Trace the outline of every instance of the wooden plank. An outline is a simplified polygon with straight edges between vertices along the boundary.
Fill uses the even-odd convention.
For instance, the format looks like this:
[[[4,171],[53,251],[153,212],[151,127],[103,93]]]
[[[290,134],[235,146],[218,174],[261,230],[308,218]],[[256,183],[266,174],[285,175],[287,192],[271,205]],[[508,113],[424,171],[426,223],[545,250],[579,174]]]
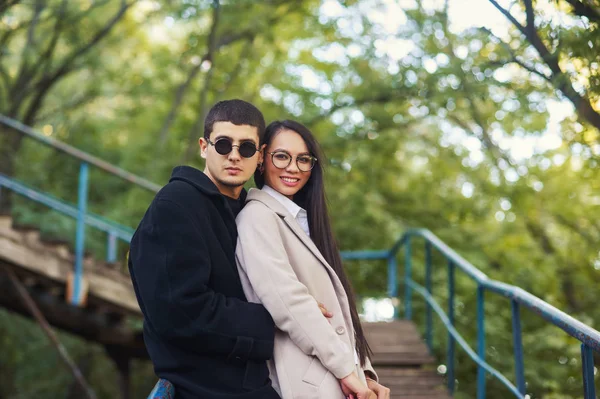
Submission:
[[[405,354],[401,355],[395,354],[378,354],[373,357],[372,362],[374,366],[418,366],[434,364],[435,359],[431,355],[413,354]]]
[[[414,342],[402,342],[398,343],[395,343],[380,347],[379,350],[373,350],[374,354],[383,353],[417,353],[428,354],[428,349],[426,345],[422,342],[412,343]]]
[[[400,377],[412,378],[429,377],[439,377],[439,375],[436,371],[432,369],[416,368],[402,368],[382,367],[378,367],[377,370],[379,376],[389,377],[393,378]]]
[[[391,399],[451,399],[445,387],[443,376],[437,374],[434,370],[423,368],[427,365],[435,365],[435,359],[430,355],[427,347],[413,322],[404,320],[389,322],[363,323],[365,334],[374,354],[372,361],[381,383],[391,389]]]
[[[395,331],[412,331],[416,332],[417,329],[413,322],[409,320],[395,320],[388,322],[373,322],[365,323],[365,328],[369,331],[382,331],[386,332]]]
[[[424,377],[411,377],[399,378],[385,377],[379,376],[381,382],[385,385],[391,388],[394,387],[399,387],[408,386],[421,389],[425,388],[430,389],[433,387],[439,386],[442,379],[436,375]]]
[[[12,225],[12,217],[8,215],[4,215],[0,214],[0,229],[10,229]]]
[[[45,292],[26,287],[29,293],[46,318],[53,326],[80,336],[86,339],[91,340],[106,346],[112,346],[134,357],[144,358],[148,357],[143,341],[141,331],[134,330],[125,323],[114,323],[109,314],[99,313],[69,305],[60,298],[54,297]],[[0,266],[0,305],[12,311],[31,317],[29,310],[25,307],[13,286],[8,279],[4,268]]]
[[[17,231],[12,229],[9,223],[7,226],[1,225],[0,226],[0,236],[3,236],[17,242],[22,240],[23,239],[22,234]],[[5,218],[5,216],[0,216],[1,218]]]
[[[381,367],[375,367],[377,373],[381,384],[389,388],[392,394],[391,398],[403,399],[414,398],[449,399],[450,397],[445,386],[442,376],[438,375],[435,371],[419,368],[403,368]]]
[[[393,393],[390,397],[390,399],[452,399],[447,393],[429,392],[420,392],[422,393],[409,394],[405,393],[401,393],[397,394]]]
[[[408,396],[410,397],[414,396],[421,397],[428,397],[432,396],[448,398],[450,397],[449,393],[445,387],[430,387],[416,388],[408,386],[398,386],[394,387],[391,387],[390,390],[392,394],[392,397],[398,397],[403,398]],[[386,387],[388,385],[382,384]]]
[[[59,282],[65,285],[69,272],[73,271],[73,263],[47,248],[31,248],[22,240],[16,239],[14,234],[9,237],[0,234],[0,261]],[[84,276],[89,284],[89,295],[113,304],[132,314],[142,316],[135,296],[130,278],[120,272],[106,268],[101,268],[92,260],[88,259],[84,264]]]

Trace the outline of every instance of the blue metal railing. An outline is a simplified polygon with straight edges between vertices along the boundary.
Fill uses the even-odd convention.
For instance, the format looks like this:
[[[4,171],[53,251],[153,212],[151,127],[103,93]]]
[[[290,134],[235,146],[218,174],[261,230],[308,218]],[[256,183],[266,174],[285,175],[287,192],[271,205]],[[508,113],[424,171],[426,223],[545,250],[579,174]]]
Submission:
[[[37,191],[7,176],[1,176],[0,187],[4,187],[48,206],[76,219],[76,236],[73,292],[70,296],[72,304],[79,305],[82,300],[79,289],[82,285],[85,232],[86,224],[95,227],[108,233],[107,261],[115,262],[117,247],[117,238],[128,241],[131,237],[131,230],[87,213],[87,197],[89,181],[89,165],[93,166],[152,192],[157,192],[161,187],[147,180],[116,167],[107,162],[59,141],[43,135],[16,120],[0,115],[0,124],[9,128],[13,131],[64,153],[81,161],[78,186],[78,203],[76,208],[57,199]],[[111,224],[113,229],[108,228],[106,223]]]
[[[75,219],[79,216],[79,210],[77,206],[70,204],[45,193],[40,192],[25,184],[15,179],[6,176],[0,173],[0,189],[4,187],[22,196],[51,208],[65,215]],[[134,232],[132,228],[118,224],[113,221],[91,213],[86,213],[84,217],[85,224],[107,233],[109,237],[114,237],[114,239],[109,238],[109,243],[113,240],[120,240],[126,243],[129,243]],[[113,255],[107,253],[107,261],[111,262],[115,261]]]
[[[42,204],[63,214],[71,217],[77,220],[77,231],[82,231],[84,226],[88,225],[102,231],[107,233],[107,254],[106,258],[107,262],[112,263],[116,261],[117,253],[117,240],[121,240],[127,243],[129,243],[134,232],[131,228],[117,224],[111,221],[90,213],[85,212],[85,202],[76,207],[47,194],[38,191],[16,180],[2,174],[0,174],[0,194],[3,187],[12,191],[31,200]],[[73,283],[72,292],[69,296],[73,304],[79,304],[83,299],[81,284],[83,277],[83,242],[84,236],[78,234],[75,239],[83,241],[76,241],[76,247],[81,250],[76,252],[75,261],[75,273],[73,279]]]
[[[425,337],[428,347],[432,350],[432,310],[437,314],[448,331],[447,360],[447,382],[450,393],[454,393],[455,385],[455,343],[459,344],[472,360],[476,362],[478,368],[477,379],[477,399],[484,399],[486,395],[486,372],[496,378],[518,398],[525,398],[526,392],[520,317],[520,307],[525,306],[581,342],[582,370],[585,399],[596,399],[594,380],[594,366],[593,351],[600,353],[600,332],[586,325],[540,299],[518,287],[490,279],[482,272],[455,252],[431,232],[423,229],[410,229],[398,240],[389,251],[355,251],[342,252],[342,258],[346,260],[371,259],[382,259],[388,261],[388,295],[392,298],[398,298],[397,284],[396,256],[401,247],[405,247],[404,283],[405,293],[404,298],[405,319],[412,319],[412,294],[414,290],[426,300],[426,313],[425,318],[426,328]],[[485,325],[484,303],[486,292],[495,293],[510,299],[511,304],[513,345],[515,368],[515,384],[486,362]],[[457,268],[469,276],[477,285],[477,351],[473,350],[455,328],[454,310],[455,288],[455,272]],[[432,296],[432,249],[439,251],[447,261],[448,283],[448,310],[447,315]],[[425,288],[412,279],[412,260],[413,238],[425,239]]]

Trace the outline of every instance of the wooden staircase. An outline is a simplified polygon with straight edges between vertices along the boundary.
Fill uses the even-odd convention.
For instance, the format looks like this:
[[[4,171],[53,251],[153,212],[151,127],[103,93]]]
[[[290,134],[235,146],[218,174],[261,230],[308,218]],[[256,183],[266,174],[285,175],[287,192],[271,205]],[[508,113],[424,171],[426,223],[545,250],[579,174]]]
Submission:
[[[133,327],[128,318],[141,319],[141,314],[130,279],[121,265],[105,263],[86,255],[84,262],[85,278],[89,286],[87,300],[83,307],[70,306],[65,299],[68,276],[73,271],[74,255],[70,247],[64,242],[49,241],[33,226],[16,226],[10,216],[0,214],[0,306],[29,317],[31,313],[18,294],[9,277],[8,271],[13,272],[21,282],[46,319],[51,325],[116,350],[130,357],[147,358],[147,354],[139,327]]]
[[[391,388],[391,399],[450,399],[442,376],[437,373],[435,367],[435,359],[430,355],[428,350],[413,322],[409,321],[395,321],[391,322],[362,323],[368,341],[374,354],[372,363],[379,377],[381,384]]]
[[[110,264],[87,257],[84,262],[85,275],[89,283],[88,299],[84,308],[76,308],[67,304],[64,299],[66,280],[73,268],[74,256],[71,250],[65,243],[47,241],[35,227],[15,226],[10,216],[0,215],[0,306],[30,316],[7,277],[6,271],[11,270],[18,276],[50,324],[113,349],[130,357],[147,358],[140,332],[129,326],[125,319],[130,315],[138,319],[141,315],[129,277],[119,265]],[[408,321],[364,323],[365,334],[374,353],[373,364],[382,384],[391,389],[393,399],[450,399],[444,384],[444,379],[435,371],[435,363],[414,324]]]

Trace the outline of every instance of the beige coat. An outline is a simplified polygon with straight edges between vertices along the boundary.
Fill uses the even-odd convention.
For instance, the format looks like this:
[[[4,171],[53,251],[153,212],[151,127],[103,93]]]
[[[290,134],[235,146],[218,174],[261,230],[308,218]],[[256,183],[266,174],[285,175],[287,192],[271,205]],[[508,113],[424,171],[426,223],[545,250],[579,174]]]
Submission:
[[[245,294],[249,301],[263,304],[274,319],[277,329],[275,336],[274,357],[269,363],[273,386],[284,399],[344,399],[338,380],[355,371],[364,382],[364,370],[355,364],[354,350],[355,340],[347,296],[339,279],[312,241],[285,207],[267,193],[253,188],[247,198],[247,204],[237,218],[239,236],[236,253],[237,264]],[[318,306],[319,301],[334,315],[331,319],[325,319]],[[364,369],[374,372],[369,362]]]

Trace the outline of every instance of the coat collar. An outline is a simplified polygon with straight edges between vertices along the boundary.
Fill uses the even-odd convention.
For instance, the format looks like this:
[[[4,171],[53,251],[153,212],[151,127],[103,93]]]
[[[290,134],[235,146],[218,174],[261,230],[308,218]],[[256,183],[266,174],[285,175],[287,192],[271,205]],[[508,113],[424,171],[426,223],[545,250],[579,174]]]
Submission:
[[[256,201],[261,202],[281,217],[288,227],[298,238],[315,256],[334,276],[336,274],[323,256],[312,240],[302,229],[294,217],[286,208],[286,207],[269,194],[261,190],[251,188],[247,196],[247,201]]]
[[[266,192],[276,199],[287,209],[294,218],[297,218],[299,213],[302,211],[305,213],[307,212],[305,210],[290,199],[284,195],[267,185],[264,185],[261,190]]]

